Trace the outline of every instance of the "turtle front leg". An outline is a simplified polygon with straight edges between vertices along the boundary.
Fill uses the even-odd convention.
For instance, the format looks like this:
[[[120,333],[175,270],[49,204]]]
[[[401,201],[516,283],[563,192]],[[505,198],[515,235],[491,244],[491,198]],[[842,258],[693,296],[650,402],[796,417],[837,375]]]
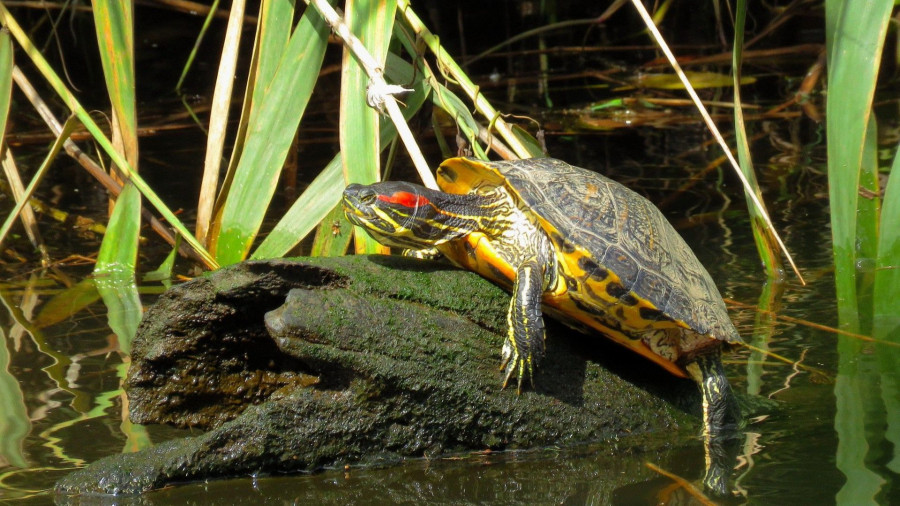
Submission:
[[[536,257],[525,261],[518,267],[515,286],[508,313],[508,334],[502,350],[501,370],[505,369],[504,389],[513,376],[517,375],[517,392],[521,393],[523,380],[526,374],[533,387],[533,370],[544,353],[545,330],[541,308],[544,274]]]

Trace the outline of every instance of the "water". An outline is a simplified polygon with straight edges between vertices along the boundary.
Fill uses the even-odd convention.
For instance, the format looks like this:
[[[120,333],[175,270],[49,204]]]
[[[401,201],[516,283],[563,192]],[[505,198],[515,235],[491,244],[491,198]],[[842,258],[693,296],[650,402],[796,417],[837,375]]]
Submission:
[[[730,305],[730,312],[742,336],[756,349],[740,348],[726,358],[727,373],[736,390],[775,401],[778,405],[748,423],[733,477],[736,503],[761,504],[900,503],[900,377],[892,365],[900,362],[899,348],[846,337],[802,323],[809,322],[834,327],[838,323],[831,266],[830,237],[825,201],[785,187],[773,203],[773,214],[809,284],[801,286],[792,275],[781,285],[766,285],[740,201],[726,203],[733,186],[720,193],[691,194],[682,199],[693,203],[685,212],[683,202],[665,209],[671,220],[686,226],[685,216],[703,217],[680,231],[710,271]],[[124,420],[128,402],[119,387],[129,361],[107,323],[104,307],[86,285],[64,292],[56,276],[34,274],[26,283],[3,287],[0,323],[6,345],[0,352],[0,500],[28,504],[50,503],[52,483],[72,469],[107,455],[138,449],[167,438],[191,434],[163,427],[139,427]],[[144,496],[146,503],[224,503],[231,504],[441,502],[549,502],[579,504],[676,504],[697,502],[647,463],[697,484],[703,473],[702,443],[688,435],[656,452],[617,451],[615,441],[575,447],[409,461],[392,467],[339,469],[292,477],[251,477],[182,486]],[[682,175],[643,175],[626,167],[617,177],[645,190],[655,198],[670,191],[661,188]],[[572,153],[572,158],[599,159],[591,150]],[[152,301],[159,286],[142,293],[145,304]],[[70,268],[68,273],[77,279],[85,274],[82,268]],[[758,350],[764,350],[789,360],[783,362]]]

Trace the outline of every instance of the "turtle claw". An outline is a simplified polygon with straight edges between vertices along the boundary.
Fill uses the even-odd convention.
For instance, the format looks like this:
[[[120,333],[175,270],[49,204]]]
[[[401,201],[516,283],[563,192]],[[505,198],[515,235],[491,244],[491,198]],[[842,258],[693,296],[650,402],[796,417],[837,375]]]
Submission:
[[[527,358],[520,356],[514,346],[512,346],[508,340],[502,348],[502,358],[500,366],[500,371],[505,371],[504,378],[501,389],[506,389],[511,379],[516,375],[517,381],[517,394],[521,394],[523,390],[523,384],[526,374],[532,389],[534,388],[533,373],[533,366],[530,354]]]

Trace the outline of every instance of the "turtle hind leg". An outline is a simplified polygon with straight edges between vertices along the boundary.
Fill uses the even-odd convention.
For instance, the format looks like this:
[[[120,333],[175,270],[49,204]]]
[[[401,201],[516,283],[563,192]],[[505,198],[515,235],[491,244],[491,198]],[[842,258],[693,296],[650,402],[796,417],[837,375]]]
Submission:
[[[537,259],[530,259],[523,262],[518,268],[515,286],[508,313],[508,334],[502,350],[502,358],[501,369],[505,370],[503,388],[505,388],[513,376],[517,376],[517,389],[521,394],[523,381],[526,374],[533,387],[533,370],[543,356],[544,350],[545,329],[541,309],[541,303],[543,288],[543,271]]]
[[[721,357],[721,348],[717,347],[715,351],[704,353],[697,356],[686,368],[693,379],[699,385],[702,396],[704,434],[714,435],[732,433],[739,429],[742,424],[741,412],[722,366]]]
[[[717,348],[714,352],[698,356],[686,368],[692,377],[699,385],[702,396],[703,420],[703,436],[706,459],[706,470],[703,482],[705,488],[717,497],[729,496],[728,479],[740,448],[740,434],[739,430],[742,425],[741,411],[723,369],[721,361],[721,348]]]

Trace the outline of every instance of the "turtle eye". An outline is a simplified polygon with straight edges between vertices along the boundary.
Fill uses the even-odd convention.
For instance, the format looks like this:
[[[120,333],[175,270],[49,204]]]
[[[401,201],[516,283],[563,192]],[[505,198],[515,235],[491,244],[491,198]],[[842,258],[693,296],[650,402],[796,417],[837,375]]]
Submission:
[[[373,190],[369,188],[365,188],[360,190],[359,197],[360,202],[366,205],[372,205],[376,202],[377,198],[377,193]]]

